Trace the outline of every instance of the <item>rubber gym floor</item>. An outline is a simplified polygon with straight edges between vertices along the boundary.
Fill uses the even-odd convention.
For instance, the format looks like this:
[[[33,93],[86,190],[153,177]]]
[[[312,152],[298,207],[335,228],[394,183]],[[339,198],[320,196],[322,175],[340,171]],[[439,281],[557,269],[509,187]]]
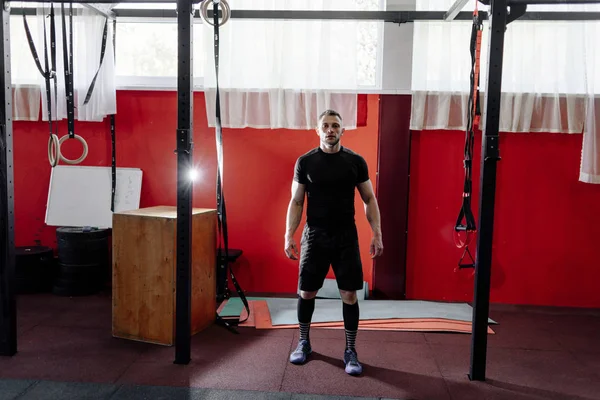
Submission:
[[[359,378],[344,374],[341,358],[344,344],[343,330],[311,329],[311,337],[314,352],[310,361],[302,366],[290,365],[287,357],[297,341],[297,329],[271,330],[241,329],[238,336],[218,326],[213,326],[194,336],[192,342],[192,362],[186,366],[173,364],[174,348],[113,338],[111,334],[111,300],[108,294],[74,298],[60,297],[48,294],[18,296],[18,353],[12,357],[0,357],[0,399],[254,399],[343,399],[347,398],[434,399],[512,399],[600,399],[600,310],[491,305],[490,316],[500,324],[494,326],[495,335],[488,336],[486,382],[469,382],[470,334],[359,331],[357,349],[365,371]]]

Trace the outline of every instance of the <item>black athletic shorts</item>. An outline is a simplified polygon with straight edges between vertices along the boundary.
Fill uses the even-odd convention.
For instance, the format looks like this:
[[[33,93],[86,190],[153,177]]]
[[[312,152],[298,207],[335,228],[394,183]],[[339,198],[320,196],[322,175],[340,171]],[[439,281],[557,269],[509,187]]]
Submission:
[[[358,236],[356,226],[341,230],[331,231],[306,225],[303,230],[300,247],[299,289],[303,291],[318,291],[322,286],[331,266],[333,270],[339,289],[350,291],[363,289],[363,272],[359,249]]]

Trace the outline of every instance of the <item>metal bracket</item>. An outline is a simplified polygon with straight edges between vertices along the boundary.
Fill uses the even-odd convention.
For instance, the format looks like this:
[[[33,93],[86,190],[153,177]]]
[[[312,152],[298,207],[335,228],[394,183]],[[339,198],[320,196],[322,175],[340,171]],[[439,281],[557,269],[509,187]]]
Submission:
[[[173,151],[176,155],[179,151],[189,154],[193,147],[193,140],[190,129],[177,129],[177,149]]]
[[[516,4],[518,5],[513,5],[509,6],[509,11],[507,14],[507,18],[506,23],[507,25],[512,22],[525,15],[527,9],[527,5],[525,4]]]
[[[410,22],[409,12],[398,12],[398,14],[397,18],[394,22],[399,24],[403,24],[409,22]]]
[[[501,161],[499,153],[499,136],[497,135],[495,136],[485,136],[486,144],[485,153],[486,155],[485,160]]]

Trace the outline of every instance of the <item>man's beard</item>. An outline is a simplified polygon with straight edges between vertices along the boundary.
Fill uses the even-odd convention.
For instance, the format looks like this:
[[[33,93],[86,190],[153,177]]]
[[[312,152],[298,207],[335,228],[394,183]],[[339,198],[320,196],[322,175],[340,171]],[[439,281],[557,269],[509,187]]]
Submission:
[[[333,142],[328,141],[328,140],[327,136],[323,142],[326,145],[332,147],[336,146],[340,141],[340,138],[338,138]]]

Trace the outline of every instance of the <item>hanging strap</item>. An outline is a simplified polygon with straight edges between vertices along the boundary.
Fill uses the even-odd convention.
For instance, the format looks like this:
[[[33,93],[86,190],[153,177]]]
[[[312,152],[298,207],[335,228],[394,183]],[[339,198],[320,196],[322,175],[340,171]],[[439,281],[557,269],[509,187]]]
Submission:
[[[112,166],[111,164],[112,185],[110,197],[110,210],[115,213],[115,198],[117,191],[117,155],[116,132],[117,129],[115,120],[117,116],[115,114],[111,114],[110,119],[110,135],[112,143]],[[113,20],[113,33],[112,37],[113,47],[113,57],[117,60],[116,48],[115,44],[117,32],[117,20]],[[102,65],[102,61],[104,58],[104,54],[106,34],[106,24],[104,27],[104,37],[102,40],[102,52],[100,58],[100,65]],[[87,96],[91,97],[94,84],[96,79],[95,76]],[[88,100],[86,96],[86,102]]]
[[[97,78],[103,63],[105,52],[107,40],[108,26],[108,18],[106,17],[103,31],[103,35],[101,47],[100,59],[100,63],[98,68],[87,91],[86,97],[83,104],[87,105],[91,98],[92,93],[95,86],[96,80]]]
[[[63,60],[65,84],[68,128],[68,135],[71,140],[75,137],[74,128],[74,124],[75,118],[74,113],[75,109],[74,102],[74,90],[73,67],[73,6],[71,1],[69,11],[69,41],[67,44],[66,20],[64,3],[61,3],[62,33],[63,39]]]
[[[471,40],[471,52],[472,62],[474,62],[472,87],[471,88],[471,93],[473,97],[472,110],[473,126],[479,126],[481,112],[480,99],[480,93],[479,89],[480,85],[480,62],[483,26],[483,21],[478,12],[477,0],[475,3],[475,8],[473,16],[473,22]]]
[[[116,130],[115,123],[115,116],[113,113],[110,117],[110,127],[111,133],[112,153],[111,176],[112,177],[111,182],[112,187],[111,190],[111,211],[113,212],[115,211],[114,204],[115,206],[116,184],[116,141],[115,134]]]
[[[34,59],[36,66],[43,77],[45,81],[48,121],[49,121],[49,135],[51,140],[53,134],[57,135],[58,131],[58,121],[54,124],[52,116],[52,102],[51,85],[50,81],[54,79],[54,85],[55,105],[57,101],[57,86],[56,63],[56,45],[55,22],[55,17],[53,4],[51,4],[50,15],[50,57],[51,65],[49,65],[48,54],[48,45],[47,36],[46,17],[43,18],[44,40],[44,69],[42,69],[38,54],[29,28],[24,7],[23,9],[23,22],[30,50]]]
[[[468,108],[468,114],[463,163],[465,171],[465,175],[463,187],[462,203],[457,220],[455,225],[454,236],[456,246],[464,249],[463,253],[458,263],[458,269],[465,268],[474,268],[475,262],[468,248],[477,229],[475,220],[472,210],[472,176],[474,141],[474,126],[479,124],[480,109],[479,92],[480,57],[481,49],[481,37],[483,26],[482,20],[479,14],[476,2],[473,18],[472,31],[470,44],[471,64],[470,84]],[[467,263],[464,262],[464,258],[468,255],[471,261]],[[459,237],[462,231],[465,235],[464,241]]]
[[[217,152],[217,186],[216,190],[218,221],[218,240],[217,269],[221,260],[223,261],[225,270],[229,270],[232,282],[239,296],[243,303],[247,313],[247,317],[242,320],[240,318],[234,319],[229,318],[225,319],[217,314],[216,318],[216,322],[220,325],[224,326],[234,333],[238,333],[233,327],[246,321],[250,315],[249,305],[246,297],[237,280],[229,263],[229,251],[228,242],[227,219],[225,201],[222,182],[223,178],[222,174],[223,170],[223,149],[221,120],[219,86],[219,5],[218,1],[213,1],[214,46],[214,55],[216,78],[216,102],[215,125]]]
[[[112,177],[111,198],[111,211],[114,212],[115,211],[114,204],[115,206],[116,186],[116,115],[111,113],[110,118],[111,131],[112,153],[112,158],[111,173]],[[116,20],[113,20],[112,42],[113,44],[113,55],[116,63],[116,48],[115,44],[116,36]],[[107,24],[105,27],[101,56],[101,64],[102,62],[104,53],[106,36],[107,32]],[[95,81],[95,77],[87,95],[91,97],[91,90],[93,90],[93,86]],[[87,104],[88,99],[86,96],[86,102]]]

